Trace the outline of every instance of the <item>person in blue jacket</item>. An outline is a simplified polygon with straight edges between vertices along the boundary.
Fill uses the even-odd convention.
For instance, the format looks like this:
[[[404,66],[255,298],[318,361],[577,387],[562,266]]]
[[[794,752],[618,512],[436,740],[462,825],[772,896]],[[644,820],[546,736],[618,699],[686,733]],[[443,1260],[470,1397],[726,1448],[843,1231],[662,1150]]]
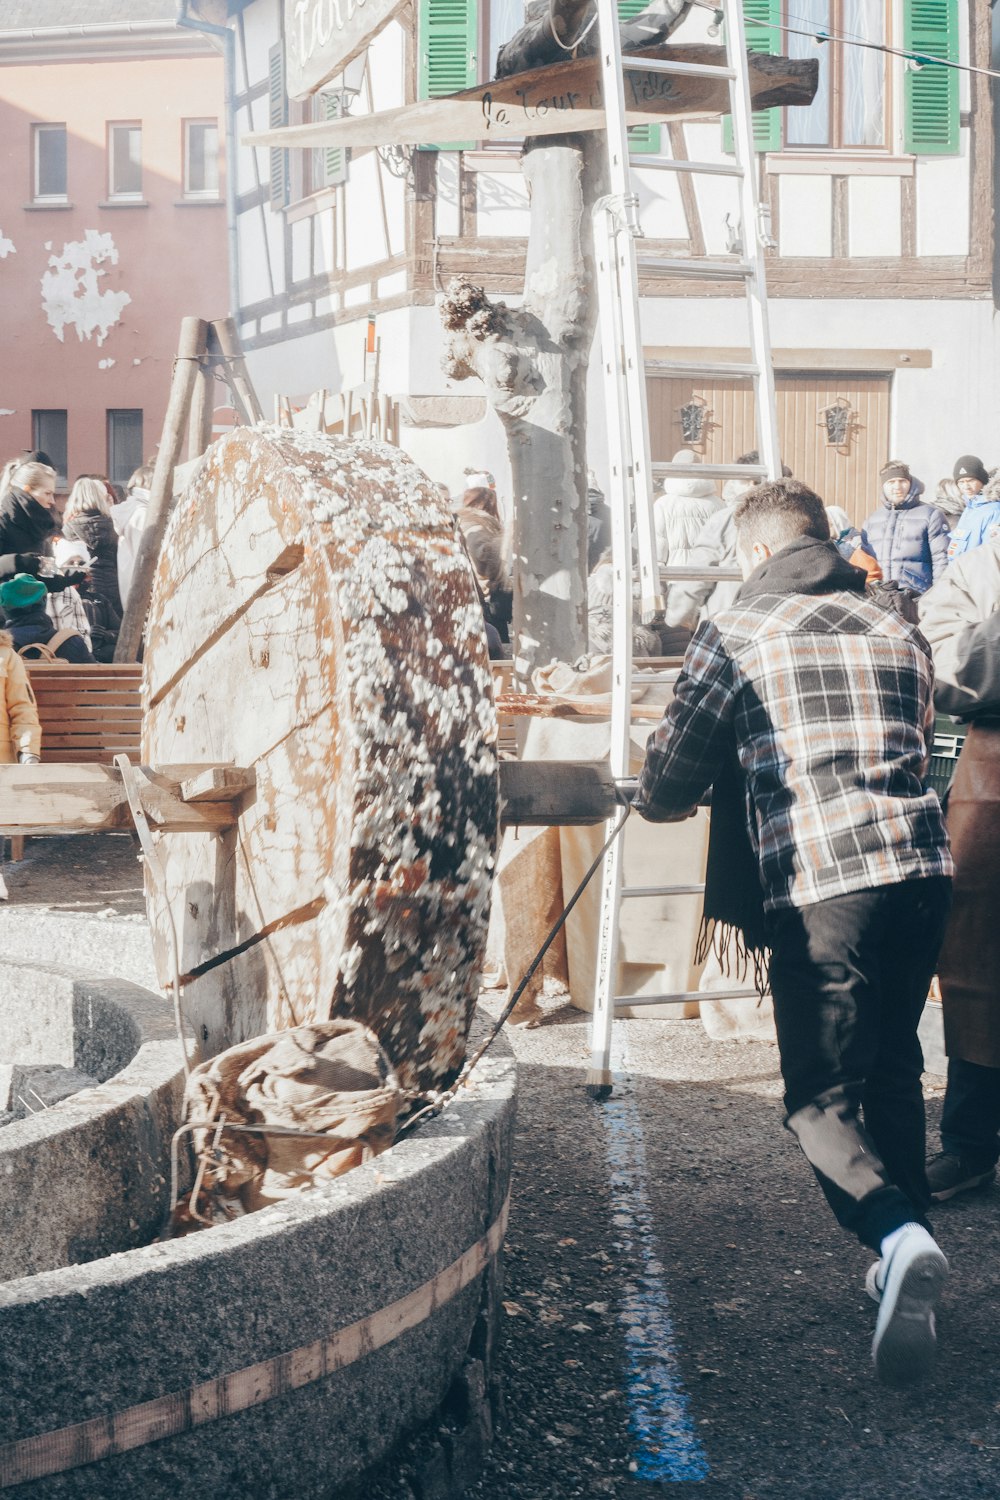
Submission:
[[[946,519],[937,508],[921,500],[924,484],[912,476],[908,465],[898,460],[889,460],[880,471],[884,499],[882,506],[866,519],[862,532],[862,547],[880,566],[884,579],[919,594],[925,592],[945,572],[950,534]]]
[[[949,561],[981,545],[1000,530],[1000,498],[992,488],[988,489],[989,475],[981,460],[976,455],[963,455],[955,464],[953,474],[960,491],[966,502],[966,506],[953,531],[948,551]]]

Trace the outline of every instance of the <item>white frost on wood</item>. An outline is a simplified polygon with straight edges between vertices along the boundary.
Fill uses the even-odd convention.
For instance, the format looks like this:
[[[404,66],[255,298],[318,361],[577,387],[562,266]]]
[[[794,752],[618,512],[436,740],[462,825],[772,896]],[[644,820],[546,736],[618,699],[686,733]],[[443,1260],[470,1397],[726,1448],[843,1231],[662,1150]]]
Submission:
[[[110,234],[88,229],[82,240],[66,242],[60,255],[50,255],[47,269],[41,278],[42,306],[47,320],[59,340],[63,342],[66,326],[74,327],[81,342],[96,335],[98,344],[103,344],[111,327],[119,321],[123,310],[132,300],[126,291],[101,290],[100,283],[108,273],[101,268],[106,264],[117,265],[118,251]]]

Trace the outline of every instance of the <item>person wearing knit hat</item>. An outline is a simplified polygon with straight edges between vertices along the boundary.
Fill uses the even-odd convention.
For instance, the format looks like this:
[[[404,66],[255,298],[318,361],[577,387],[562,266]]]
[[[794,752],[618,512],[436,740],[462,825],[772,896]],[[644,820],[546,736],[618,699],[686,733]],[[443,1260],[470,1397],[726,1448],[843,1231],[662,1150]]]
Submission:
[[[19,654],[33,646],[46,645],[58,634],[46,610],[45,601],[48,591],[44,582],[26,573],[20,573],[0,584],[0,607],[3,611],[7,631]],[[64,630],[58,633],[65,637],[54,648],[54,652],[60,659],[80,664],[93,663],[94,658],[81,634]]]
[[[1000,486],[990,480],[990,476],[981,460],[976,455],[964,455],[955,462],[953,476],[966,503],[965,508],[953,530],[948,552],[949,562],[982,544],[1000,531]]]
[[[882,489],[882,505],[867,518],[862,529],[861,547],[878,562],[884,579],[918,594],[925,592],[945,572],[950,529],[938,508],[922,501],[923,483],[912,475],[908,463],[893,458],[881,467],[879,476]]]

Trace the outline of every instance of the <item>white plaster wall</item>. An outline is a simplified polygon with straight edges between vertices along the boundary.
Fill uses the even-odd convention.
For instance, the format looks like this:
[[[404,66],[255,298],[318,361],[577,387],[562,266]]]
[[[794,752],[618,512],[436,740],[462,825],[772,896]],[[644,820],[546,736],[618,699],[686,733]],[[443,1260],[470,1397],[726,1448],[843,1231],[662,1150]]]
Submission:
[[[250,85],[268,76],[268,52],[281,36],[280,0],[255,0],[243,12],[246,43],[247,67]],[[237,43],[237,74],[238,86],[243,86],[241,54]]]
[[[795,257],[829,257],[832,253],[832,179],[827,175],[783,175],[778,178],[779,202],[779,238],[781,255]]]
[[[730,215],[734,223],[739,223],[738,185],[735,179],[699,176],[695,175],[693,181],[706,244],[706,250],[709,255],[724,253],[727,247],[726,215]],[[722,126],[719,121],[686,126],[686,141],[690,159],[707,162],[733,162],[722,150]]]
[[[899,177],[851,177],[848,182],[848,226],[849,252],[852,257],[878,256],[895,257],[900,256],[902,247],[901,224],[901,190]]]
[[[644,232],[652,238],[686,238],[690,232],[682,202],[678,174],[668,171],[644,170],[640,168],[633,171],[633,184],[639,200],[639,219]],[[666,126],[662,128],[661,150],[669,154]]]
[[[477,171],[476,176],[478,231],[479,235],[494,236],[527,237],[530,219],[530,208],[527,184],[521,172],[499,172]]]
[[[920,158],[916,165],[917,254],[921,256],[962,256],[970,253],[969,217],[970,213],[970,165],[968,157],[969,131],[962,129],[961,136],[964,153],[963,157]]]
[[[460,228],[459,181],[459,154],[455,152],[438,152],[437,157],[437,192],[435,214],[435,232],[438,238],[458,236]]]

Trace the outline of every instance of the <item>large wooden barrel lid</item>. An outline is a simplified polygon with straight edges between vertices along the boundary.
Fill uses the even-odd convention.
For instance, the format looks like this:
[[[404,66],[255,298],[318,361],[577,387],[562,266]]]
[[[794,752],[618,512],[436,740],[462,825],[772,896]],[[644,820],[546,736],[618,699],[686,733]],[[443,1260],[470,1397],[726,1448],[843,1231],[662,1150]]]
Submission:
[[[241,802],[237,825],[222,834],[156,834],[180,945],[184,1008],[207,1054],[252,1036],[317,1019],[352,1015],[373,1027],[408,1087],[436,1088],[451,1078],[462,1061],[484,950],[497,826],[496,724],[480,608],[466,557],[435,488],[399,450],[383,443],[274,429],[239,429],[216,444],[169,524],[155,583],[145,652],[143,761],[152,765],[229,762],[256,769],[256,789]],[[147,877],[147,897],[160,982],[172,979],[167,912]]]

